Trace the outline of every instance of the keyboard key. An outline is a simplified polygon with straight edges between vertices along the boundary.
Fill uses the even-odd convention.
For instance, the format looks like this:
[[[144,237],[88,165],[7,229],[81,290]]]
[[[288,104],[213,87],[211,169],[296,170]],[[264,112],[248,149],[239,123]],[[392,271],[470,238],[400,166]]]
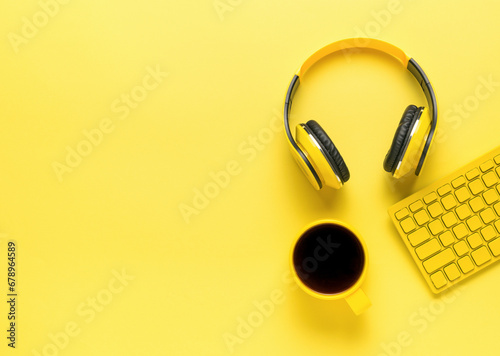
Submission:
[[[471,260],[469,256],[466,256],[458,260],[458,264],[463,273],[467,273],[473,270],[474,269],[474,265]]]
[[[445,276],[444,276],[443,272],[439,271],[429,276],[432,282],[437,289],[439,289],[446,285],[448,283]]]
[[[423,208],[423,203],[419,200],[413,203],[409,206],[410,210],[415,213],[417,211]]]
[[[405,233],[409,233],[410,232],[416,228],[416,226],[414,222],[411,217],[407,217],[407,218],[401,221],[400,223],[401,227]]]
[[[493,206],[493,207],[497,215],[500,216],[500,203],[498,203]]]
[[[461,239],[467,236],[468,234],[468,230],[464,223],[461,223],[459,224],[453,228],[453,232],[457,239]]]
[[[498,178],[496,174],[492,171],[491,171],[482,176],[482,179],[486,187],[491,187],[497,183],[498,182]]]
[[[433,192],[427,195],[423,198],[425,203],[428,204],[429,204],[437,199],[437,197],[436,193]]]
[[[446,231],[439,236],[439,238],[441,242],[445,247],[449,246],[456,241],[452,233],[448,230],[449,231]]]
[[[434,218],[442,214],[443,213],[443,209],[440,204],[439,202],[435,202],[428,206],[428,210],[431,216]]]
[[[464,241],[460,241],[454,245],[454,249],[458,256],[462,256],[468,253],[469,252],[469,248],[466,242]]]
[[[487,262],[491,259],[491,256],[488,250],[485,246],[483,246],[478,249],[474,251],[471,252],[472,259],[473,259],[477,266],[479,266]]]
[[[500,220],[496,220],[494,223],[495,226],[498,232],[500,233]]]
[[[430,218],[429,217],[428,212],[427,214],[426,210],[421,210],[414,214],[415,222],[416,220],[417,224],[421,226],[428,222]]]
[[[475,213],[481,210],[485,207],[485,205],[481,197],[476,197],[469,201],[469,203],[474,213],[475,211]]]
[[[491,208],[487,208],[480,213],[481,218],[485,224],[487,224],[495,220],[496,219],[496,215],[495,214]]]
[[[475,231],[481,227],[482,225],[480,220],[477,216],[473,216],[467,220],[467,224],[468,226],[471,231]]]
[[[462,203],[469,199],[470,199],[471,196],[469,190],[464,186],[455,191],[455,196],[456,196],[458,201]]]
[[[466,183],[465,179],[462,175],[451,182],[452,186],[455,188],[457,188]]]
[[[469,183],[469,188],[472,194],[475,195],[476,195],[484,191],[485,187],[481,180],[480,179],[476,179]]]
[[[489,160],[480,165],[480,170],[483,172],[485,172],[493,168],[494,166],[494,164],[492,160]]]
[[[496,238],[496,239],[489,243],[488,245],[493,255],[496,257],[500,255],[500,238]]]
[[[428,226],[430,231],[433,235],[436,235],[440,233],[444,230],[444,227],[441,221],[439,220],[435,220],[428,224]]]
[[[467,240],[471,248],[474,249],[482,245],[483,244],[483,240],[482,239],[478,233],[474,233],[467,238]]]
[[[500,167],[497,167],[495,170],[498,176],[500,177]]]
[[[450,210],[451,209],[457,205],[457,203],[453,195],[451,194],[448,195],[441,199],[441,202],[443,206],[446,210]]]
[[[494,161],[496,164],[500,164],[500,155],[498,155],[494,157]]]
[[[457,207],[455,211],[459,219],[463,220],[471,215],[472,213],[468,205],[466,204],[462,204],[461,206]]]
[[[422,260],[423,260],[437,252],[441,249],[441,246],[436,238],[432,239],[427,242],[416,248],[415,251],[418,257]]]
[[[478,169],[476,168],[475,168],[466,173],[466,178],[469,180],[471,180],[479,176],[480,173]]]
[[[483,193],[483,197],[486,203],[489,205],[495,202],[499,199],[499,196],[497,192],[493,189],[490,189]]]
[[[450,248],[448,248],[444,250],[424,261],[423,264],[424,269],[429,273],[431,273],[438,269],[455,260],[455,255]]]
[[[412,246],[416,246],[424,242],[430,238],[430,236],[426,228],[424,227],[423,227],[413,232],[408,235],[408,239]]]
[[[493,227],[494,226],[489,225],[482,229],[481,230],[481,234],[483,238],[485,241],[489,241],[496,237],[498,235]]]
[[[396,219],[400,220],[409,215],[409,212],[407,208],[404,208],[400,210],[395,214]]]
[[[493,204],[493,208],[497,215],[500,216],[500,202],[494,205]]]
[[[450,212],[449,212],[442,216],[442,219],[446,227],[448,227],[448,228],[456,224],[458,221],[455,215],[451,210]]]
[[[441,196],[443,196],[450,192],[451,192],[451,186],[448,184],[446,184],[442,186],[438,189],[438,194]]]
[[[452,263],[444,268],[444,271],[449,280],[452,281],[460,277],[461,274],[458,268],[455,263]]]

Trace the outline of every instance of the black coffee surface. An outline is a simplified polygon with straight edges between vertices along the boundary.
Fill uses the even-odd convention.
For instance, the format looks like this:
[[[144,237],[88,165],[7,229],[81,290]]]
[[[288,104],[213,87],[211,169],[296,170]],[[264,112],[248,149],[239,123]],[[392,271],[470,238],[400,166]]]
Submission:
[[[293,262],[298,275],[304,284],[315,291],[324,294],[336,294],[346,290],[356,283],[362,273],[365,260],[364,252],[360,243],[353,233],[347,229],[341,226],[329,224],[322,224],[314,227],[305,232],[296,244],[293,254]]]

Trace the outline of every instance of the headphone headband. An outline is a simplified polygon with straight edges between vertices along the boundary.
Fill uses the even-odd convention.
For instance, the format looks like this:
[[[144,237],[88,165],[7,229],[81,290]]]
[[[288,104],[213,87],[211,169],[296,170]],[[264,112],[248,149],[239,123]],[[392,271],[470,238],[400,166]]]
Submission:
[[[304,62],[296,73],[297,76],[302,77],[308,69],[321,59],[330,54],[341,51],[359,48],[364,48],[376,50],[391,55],[397,59],[406,67],[410,58],[404,51],[397,47],[381,40],[364,38],[351,38],[334,42],[318,50],[314,53]]]
[[[306,71],[318,61],[326,56],[339,51],[357,48],[364,48],[373,49],[391,55],[397,59],[406,67],[419,83],[423,91],[426,98],[431,116],[431,125],[421,157],[415,171],[415,175],[419,175],[436,129],[438,116],[437,113],[437,103],[434,91],[426,75],[422,69],[413,58],[409,57],[404,51],[397,47],[381,40],[366,38],[352,38],[334,42],[320,49],[311,55],[300,67],[292,79],[286,94],[284,108],[284,123],[287,136],[291,144],[304,159],[306,157],[298,146],[291,133],[289,125],[289,118],[291,107],[293,97],[300,83],[300,79],[306,72]],[[319,179],[313,170],[316,179]],[[305,159],[308,165],[310,165],[307,159]]]

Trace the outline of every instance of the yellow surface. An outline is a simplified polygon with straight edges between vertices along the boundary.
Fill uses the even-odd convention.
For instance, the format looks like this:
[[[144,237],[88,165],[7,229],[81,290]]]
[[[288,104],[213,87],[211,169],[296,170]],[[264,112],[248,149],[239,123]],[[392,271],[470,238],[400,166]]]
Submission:
[[[1,5],[0,128],[0,254],[0,296],[6,300],[7,240],[15,240],[18,250],[17,350],[7,348],[7,303],[0,303],[1,355],[9,355],[419,355],[461,355],[497,353],[498,309],[500,268],[494,265],[443,296],[433,296],[387,215],[387,207],[498,145],[500,87],[498,2],[406,1],[215,1],[185,2],[68,1],[51,9],[45,25],[38,0],[25,2],[5,1]],[[420,177],[394,181],[381,165],[406,105],[425,105],[425,99],[410,73],[389,56],[368,50],[332,55],[311,68],[295,97],[291,127],[311,119],[317,120],[335,141],[353,176],[343,189],[315,191],[289,154],[281,120],[282,100],[293,73],[312,52],[335,40],[361,36],[373,37],[395,44],[417,60],[431,80],[439,100],[440,127]],[[363,289],[374,305],[357,318],[344,301],[323,301],[310,297],[295,285],[288,269],[288,253],[295,234],[311,221],[321,218],[341,219],[358,229],[366,242],[371,260]],[[77,148],[88,156],[75,158]]]

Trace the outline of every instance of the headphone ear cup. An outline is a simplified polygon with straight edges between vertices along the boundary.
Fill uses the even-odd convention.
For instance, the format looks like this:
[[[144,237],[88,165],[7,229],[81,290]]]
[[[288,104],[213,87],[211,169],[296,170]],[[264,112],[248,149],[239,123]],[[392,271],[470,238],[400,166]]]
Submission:
[[[348,181],[350,177],[350,173],[340,153],[332,141],[327,134],[317,122],[312,119],[305,124],[316,139],[323,147],[325,153],[325,157],[334,169],[334,173],[342,180],[342,184]]]
[[[384,170],[393,173],[397,165],[400,160],[404,146],[411,129],[415,117],[419,110],[415,105],[409,105],[405,110],[400,121],[395,133],[393,140],[388,152],[385,157],[383,164]]]

